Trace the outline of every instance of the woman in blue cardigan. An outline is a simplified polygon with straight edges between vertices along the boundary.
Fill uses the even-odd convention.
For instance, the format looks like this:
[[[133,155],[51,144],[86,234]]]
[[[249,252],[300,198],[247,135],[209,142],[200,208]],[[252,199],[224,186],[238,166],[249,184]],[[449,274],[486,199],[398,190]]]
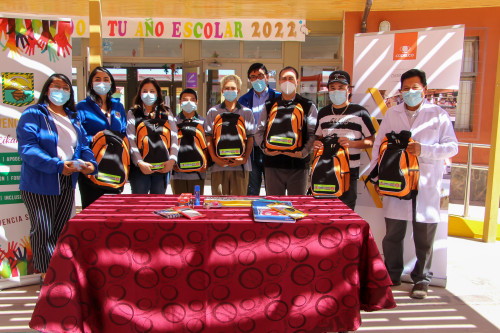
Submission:
[[[118,99],[111,98],[116,90],[116,86],[115,81],[111,73],[105,67],[97,67],[91,72],[87,87],[87,97],[76,105],[83,127],[87,134],[87,138],[90,146],[94,135],[103,130],[113,130],[125,135],[126,127],[126,114],[123,106]],[[78,181],[82,202],[82,208],[84,209],[105,193],[117,193],[119,190],[109,189],[102,189],[97,187],[85,176],[81,175]]]
[[[76,112],[73,92],[70,81],[64,74],[52,74],[43,86],[38,103],[27,108],[20,117],[17,128],[18,151],[22,159],[20,182],[21,195],[27,208],[31,223],[30,240],[33,253],[34,268],[42,273],[46,272],[58,238],[65,224],[71,216],[74,204],[74,191],[79,173],[88,174],[96,172],[97,166],[94,156],[88,145],[86,136]]]

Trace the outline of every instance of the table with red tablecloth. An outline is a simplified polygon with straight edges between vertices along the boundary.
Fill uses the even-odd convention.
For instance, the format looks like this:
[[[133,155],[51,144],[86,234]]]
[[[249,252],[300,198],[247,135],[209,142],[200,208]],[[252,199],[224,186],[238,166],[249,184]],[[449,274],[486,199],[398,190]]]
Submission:
[[[391,282],[367,223],[338,199],[318,199],[308,196],[267,198],[291,201],[295,207],[310,215],[294,223],[254,223],[250,207],[198,209],[207,216],[196,221],[184,218],[166,219],[151,212],[176,205],[177,197],[157,195],[105,195],[68,222],[60,237],[41,290],[30,324],[33,329],[49,332],[324,332],[355,330],[361,325],[360,310],[371,311],[396,307],[390,288]]]

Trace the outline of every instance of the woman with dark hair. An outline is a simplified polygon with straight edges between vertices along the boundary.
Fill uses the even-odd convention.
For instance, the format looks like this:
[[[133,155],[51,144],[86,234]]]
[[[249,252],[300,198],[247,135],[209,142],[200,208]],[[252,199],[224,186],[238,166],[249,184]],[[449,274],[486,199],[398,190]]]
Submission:
[[[111,130],[125,134],[126,126],[126,116],[124,108],[120,101],[111,97],[116,92],[116,85],[112,75],[105,67],[96,67],[91,73],[88,81],[87,90],[87,97],[76,105],[83,127],[87,134],[87,138],[90,145],[95,134],[104,130]],[[86,176],[80,175],[78,182],[82,203],[83,210],[105,193],[118,193],[119,190],[97,188]]]
[[[33,253],[34,268],[42,273],[46,272],[57,241],[63,227],[72,215],[74,203],[74,190],[79,173],[87,174],[96,173],[97,165],[94,156],[88,145],[86,136],[75,108],[74,96],[70,80],[64,74],[52,74],[43,86],[38,103],[27,108],[20,117],[17,128],[18,150],[22,160],[20,183],[21,196],[27,208],[31,224],[30,241]]]
[[[178,146],[176,121],[168,107],[164,105],[160,87],[154,78],[146,78],[141,82],[137,93],[133,101],[133,107],[127,112],[127,135],[129,140],[131,151],[131,168],[129,177],[132,193],[137,194],[165,194],[169,180],[169,174],[177,160]],[[158,133],[158,128],[166,127],[161,131],[170,137],[163,139],[169,143],[165,145],[161,142],[154,142],[154,138],[137,137],[137,130],[141,125],[150,127],[147,132],[151,134],[151,129]],[[143,156],[146,155],[146,150],[152,151],[149,146],[154,147],[162,146],[167,149],[165,160],[158,161],[160,163],[147,162]],[[144,149],[145,142],[148,142],[148,149]],[[154,125],[151,128],[149,124]]]

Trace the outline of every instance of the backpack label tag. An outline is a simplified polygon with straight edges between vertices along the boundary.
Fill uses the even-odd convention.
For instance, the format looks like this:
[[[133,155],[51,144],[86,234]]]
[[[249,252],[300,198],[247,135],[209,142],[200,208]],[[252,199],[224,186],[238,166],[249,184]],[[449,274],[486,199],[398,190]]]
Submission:
[[[284,144],[288,145],[292,145],[293,143],[293,138],[284,137],[276,136],[271,136],[270,141],[272,143]]]
[[[188,168],[197,168],[201,167],[201,161],[195,161],[193,162],[182,162],[180,163],[180,167],[181,169]]]
[[[154,170],[162,169],[163,167],[164,162],[161,162],[157,163],[149,163],[151,164],[151,168],[149,169]]]
[[[240,149],[238,148],[231,148],[227,149],[220,149],[220,154],[221,156],[236,155],[240,155]]]
[[[98,172],[97,179],[103,181],[107,182],[120,183],[120,176],[109,174],[101,172]]]
[[[336,191],[336,187],[335,185],[321,184],[313,184],[313,190],[315,191],[322,192],[320,191],[327,192],[334,192]]]
[[[382,188],[396,189],[399,190],[401,189],[401,182],[392,181],[380,180],[379,181],[379,187]]]

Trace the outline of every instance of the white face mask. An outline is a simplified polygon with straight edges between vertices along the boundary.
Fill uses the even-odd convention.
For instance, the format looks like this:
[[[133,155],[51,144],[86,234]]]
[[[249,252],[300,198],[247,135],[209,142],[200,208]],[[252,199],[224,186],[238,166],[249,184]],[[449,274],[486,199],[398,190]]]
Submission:
[[[62,89],[54,88],[49,88],[49,93],[48,97],[51,102],[55,105],[57,106],[61,106],[63,105],[69,100],[70,96],[70,92]]]
[[[99,95],[106,95],[109,91],[111,87],[111,83],[109,82],[94,82],[93,84],[93,88],[95,92]]]
[[[295,92],[296,88],[296,85],[293,83],[289,81],[286,81],[282,83],[281,82],[280,87],[282,92],[286,95],[290,95]]]
[[[141,99],[145,105],[150,106],[154,104],[156,102],[157,96],[155,93],[142,93],[141,95]]]
[[[344,104],[347,100],[347,91],[345,90],[333,90],[335,91],[330,91],[329,94],[330,99],[334,105],[340,105]]]
[[[183,101],[182,103],[181,101],[181,106],[182,110],[188,113],[190,113],[197,109],[197,106],[195,102],[191,101]]]
[[[411,89],[408,91],[404,91],[402,94],[403,99],[406,104],[411,107],[414,107],[418,105],[422,102],[423,98],[422,93],[423,90],[417,90]]]

